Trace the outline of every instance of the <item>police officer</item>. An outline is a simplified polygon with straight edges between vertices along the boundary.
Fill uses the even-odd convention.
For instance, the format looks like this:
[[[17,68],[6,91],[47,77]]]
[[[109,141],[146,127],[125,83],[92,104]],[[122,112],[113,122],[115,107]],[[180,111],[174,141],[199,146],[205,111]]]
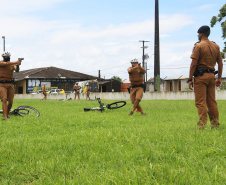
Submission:
[[[207,122],[207,115],[208,113],[211,124],[211,128],[218,128],[220,124],[219,123],[219,114],[217,105],[215,97],[215,86],[220,86],[221,84],[222,71],[223,67],[222,59],[219,46],[215,42],[209,41],[208,37],[210,34],[210,26],[203,26],[198,29],[198,37],[199,41],[195,45],[191,57],[192,61],[190,66],[190,70],[188,83],[191,90],[193,89],[193,85],[194,83],[195,103],[198,110],[199,120],[196,126],[200,129],[205,129]],[[215,69],[216,61],[218,64],[218,76],[215,81]],[[192,79],[193,74],[195,77],[193,83]]]
[[[81,92],[79,92],[81,88],[81,86],[79,86],[77,82],[76,82],[73,88],[75,92],[75,96],[74,100],[76,100],[76,95],[78,95],[78,101],[80,98],[79,97],[79,93]]]
[[[90,101],[90,87],[88,83],[86,85],[86,100],[89,99]]]
[[[44,97],[42,100],[46,99],[44,100],[46,100],[47,96],[46,88],[45,87],[45,83],[44,86],[42,88],[43,93]]]
[[[0,62],[0,97],[2,102],[3,116],[3,120],[5,120],[9,118],[9,116],[8,115],[13,103],[14,93],[14,86],[13,75],[13,71],[19,72],[19,65],[21,65],[21,60],[16,61],[14,62],[10,62],[10,58],[11,54],[7,51],[2,53],[3,60],[1,61]],[[8,105],[7,103],[8,101]]]
[[[132,65],[133,66],[128,69],[129,77],[129,79],[131,83],[130,90],[130,98],[133,105],[133,107],[128,116],[131,116],[135,110],[136,109],[138,109],[141,113],[143,115],[147,114],[142,110],[142,109],[139,103],[141,100],[143,96],[144,88],[144,75],[146,72],[144,68],[142,67],[141,66],[137,59],[133,59],[131,62]]]

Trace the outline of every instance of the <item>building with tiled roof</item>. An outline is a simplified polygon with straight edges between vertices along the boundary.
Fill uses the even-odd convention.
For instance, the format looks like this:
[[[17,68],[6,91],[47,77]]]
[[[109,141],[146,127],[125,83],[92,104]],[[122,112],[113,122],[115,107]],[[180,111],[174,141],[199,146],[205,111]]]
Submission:
[[[20,94],[24,94],[39,90],[41,89],[42,85],[46,84],[45,85],[47,89],[56,88],[63,89],[66,91],[72,91],[74,86],[75,82],[98,79],[98,77],[93,76],[73,71],[63,69],[54,67],[45,67],[41,68],[38,68],[21,71],[18,73],[14,73],[14,77],[16,84],[15,89],[15,93]]]

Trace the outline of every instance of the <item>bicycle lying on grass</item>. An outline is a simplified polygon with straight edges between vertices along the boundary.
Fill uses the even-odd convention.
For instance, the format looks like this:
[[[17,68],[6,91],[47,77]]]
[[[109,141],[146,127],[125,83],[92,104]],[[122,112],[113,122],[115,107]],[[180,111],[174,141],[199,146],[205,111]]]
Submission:
[[[84,110],[85,112],[90,111],[94,111],[98,110],[96,111],[102,111],[100,112],[104,111],[104,108],[111,109],[117,109],[122,107],[126,105],[126,102],[124,101],[120,101],[114,102],[110,104],[104,105],[104,103],[101,103],[101,102],[100,98],[97,98],[98,102],[100,105],[99,107],[88,108],[84,108]]]
[[[71,98],[67,99],[69,98],[67,98],[69,94],[66,94],[66,99],[59,99],[59,101],[68,101],[73,99]]]
[[[36,109],[32,107],[28,106],[20,106],[15,109],[11,109],[9,113],[9,115],[17,115],[22,116],[26,115],[39,117],[40,116],[40,112]],[[0,110],[0,113],[3,114],[3,110]]]
[[[73,99],[71,98],[67,99],[59,99],[59,101],[69,101]]]

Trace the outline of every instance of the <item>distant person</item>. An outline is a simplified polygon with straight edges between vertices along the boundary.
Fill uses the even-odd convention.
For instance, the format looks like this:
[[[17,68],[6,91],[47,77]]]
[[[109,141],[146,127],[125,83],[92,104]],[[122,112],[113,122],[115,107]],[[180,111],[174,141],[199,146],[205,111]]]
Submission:
[[[89,99],[90,101],[90,89],[91,89],[89,85],[90,84],[86,84],[86,100]]]
[[[42,100],[46,99],[44,100],[46,100],[47,98],[47,94],[45,86],[45,84],[42,88],[43,93],[44,97]]]
[[[78,96],[78,101],[80,99],[79,94],[80,96],[80,92],[81,86],[77,85],[79,84],[77,83],[76,82],[73,88],[75,92],[75,96],[74,100],[76,100],[76,96]]]
[[[13,71],[19,72],[19,65],[21,65],[21,60],[16,61],[14,62],[10,62],[10,58],[11,54],[8,52],[3,52],[2,55],[3,59],[4,60],[0,61],[0,97],[2,102],[3,116],[3,120],[5,120],[9,118],[9,112],[13,104],[14,92],[14,88]],[[7,103],[8,101],[8,105]]]
[[[145,90],[144,79],[144,74],[146,73],[145,69],[141,66],[137,59],[135,59],[131,61],[132,67],[131,66],[128,70],[129,75],[129,79],[131,83],[131,85],[129,89],[130,94],[130,98],[133,105],[133,107],[128,116],[134,115],[133,114],[136,108],[137,109],[141,112],[142,115],[146,115],[146,114],[142,109],[140,104],[139,103],[141,100],[143,96],[144,88]]]
[[[193,53],[192,51],[191,57],[192,61],[190,67],[189,80],[188,78],[189,88],[193,91],[193,84],[194,84],[195,102],[196,106],[198,110],[199,120],[196,126],[200,129],[205,129],[207,122],[207,115],[208,113],[211,124],[211,128],[217,128],[220,126],[219,121],[219,114],[217,105],[215,97],[215,86],[221,86],[221,81],[223,66],[222,59],[219,46],[215,42],[209,41],[208,37],[210,34],[210,26],[203,26],[198,29],[198,37],[199,41],[194,46]],[[215,81],[215,66],[218,62],[218,76]],[[194,82],[193,82],[192,78],[194,74]]]

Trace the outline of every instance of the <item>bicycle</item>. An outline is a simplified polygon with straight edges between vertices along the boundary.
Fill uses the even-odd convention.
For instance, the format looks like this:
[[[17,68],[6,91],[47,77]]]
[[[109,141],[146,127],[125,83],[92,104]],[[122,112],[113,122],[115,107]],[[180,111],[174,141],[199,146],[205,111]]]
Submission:
[[[36,109],[32,107],[28,106],[20,106],[15,109],[11,109],[9,113],[9,115],[17,115],[22,116],[27,115],[39,117],[40,116],[40,112]],[[0,113],[3,114],[3,110],[0,110]]]
[[[101,103],[101,102],[100,98],[97,98],[98,102],[100,105],[99,107],[88,108],[84,108],[84,110],[85,112],[90,111],[94,111],[98,110],[96,111],[102,111],[100,112],[104,111],[104,108],[111,109],[117,109],[122,107],[126,105],[126,102],[124,101],[120,101],[114,102],[110,104],[104,105],[104,103]]]
[[[68,101],[73,99],[71,98],[67,99],[69,98],[67,98],[69,94],[67,92],[66,94],[66,99],[59,99],[59,101]]]
[[[73,99],[71,98],[67,99],[59,99],[59,101],[69,101]]]

